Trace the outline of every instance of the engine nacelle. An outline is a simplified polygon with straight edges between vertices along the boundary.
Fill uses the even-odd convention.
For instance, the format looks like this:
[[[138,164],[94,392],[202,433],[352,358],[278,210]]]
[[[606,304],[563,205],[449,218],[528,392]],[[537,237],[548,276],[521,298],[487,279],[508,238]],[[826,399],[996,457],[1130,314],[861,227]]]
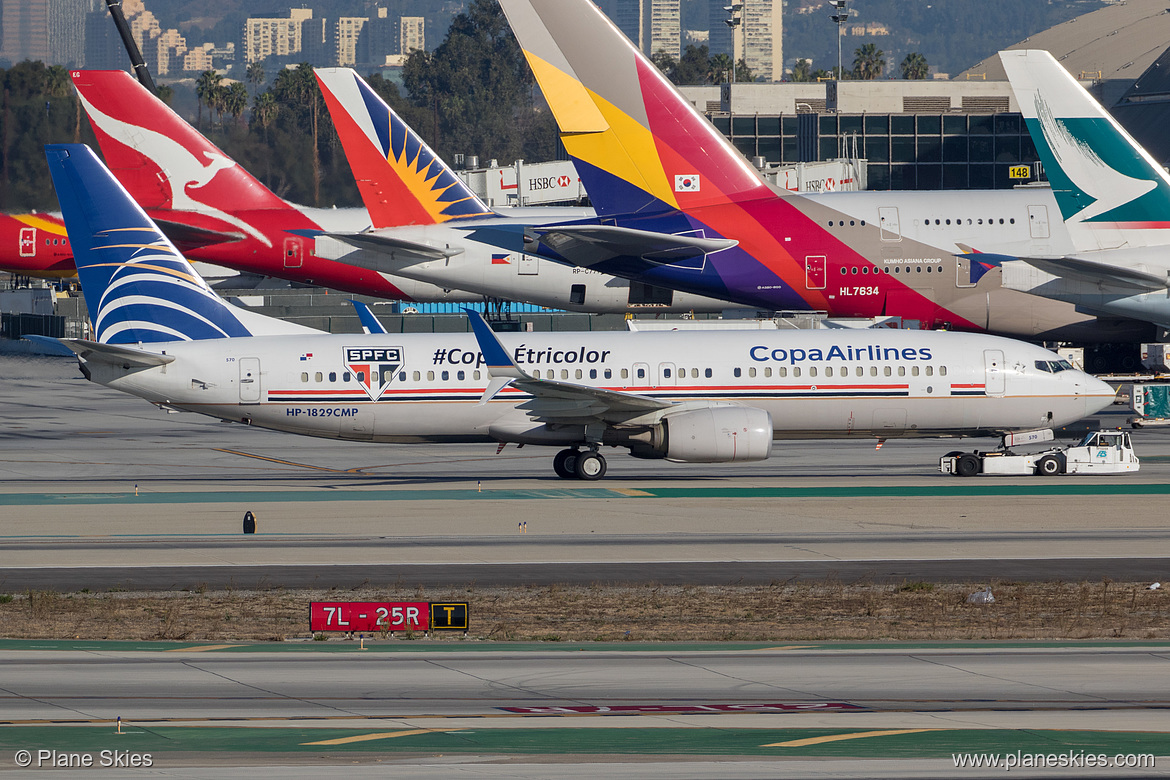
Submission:
[[[666,459],[679,462],[708,463],[764,460],[770,456],[773,438],[772,416],[766,411],[755,407],[719,406],[669,415],[662,420],[665,436]]]

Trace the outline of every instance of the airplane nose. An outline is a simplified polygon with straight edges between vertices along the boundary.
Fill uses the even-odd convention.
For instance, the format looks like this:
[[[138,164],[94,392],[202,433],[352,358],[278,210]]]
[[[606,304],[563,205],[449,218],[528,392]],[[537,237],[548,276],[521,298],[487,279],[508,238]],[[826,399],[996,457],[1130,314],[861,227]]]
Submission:
[[[1086,401],[1086,414],[1092,414],[1101,411],[1113,404],[1116,397],[1116,389],[1094,376],[1083,372],[1077,372],[1076,385],[1078,394],[1084,397]]]

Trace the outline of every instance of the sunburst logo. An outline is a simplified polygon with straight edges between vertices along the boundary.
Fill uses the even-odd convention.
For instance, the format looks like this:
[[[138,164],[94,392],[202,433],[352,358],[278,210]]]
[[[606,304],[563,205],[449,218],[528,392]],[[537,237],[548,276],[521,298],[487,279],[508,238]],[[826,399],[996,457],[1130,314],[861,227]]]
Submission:
[[[388,149],[384,149],[389,164],[426,211],[437,222],[444,222],[452,219],[490,215],[473,193],[436,156],[397,116],[389,113],[390,132]]]

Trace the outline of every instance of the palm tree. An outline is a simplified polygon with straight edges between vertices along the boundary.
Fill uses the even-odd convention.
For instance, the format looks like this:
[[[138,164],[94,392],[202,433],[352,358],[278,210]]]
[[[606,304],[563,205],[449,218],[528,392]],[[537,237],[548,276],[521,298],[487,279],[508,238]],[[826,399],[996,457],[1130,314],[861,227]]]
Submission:
[[[853,74],[858,78],[865,80],[872,80],[881,76],[885,66],[884,53],[872,43],[861,45],[855,52],[855,58],[853,66]]]
[[[922,80],[927,77],[929,68],[926,58],[920,53],[915,52],[907,55],[900,66],[903,79],[918,80]]]
[[[733,65],[731,57],[725,53],[720,53],[711,57],[709,62],[710,74],[708,80],[712,83],[719,84],[730,80]]]
[[[807,59],[798,59],[793,67],[792,76],[792,81],[797,82],[807,82],[812,80],[811,62]]]
[[[268,143],[268,129],[275,119],[279,106],[271,90],[267,90],[255,96],[253,101],[252,112],[252,120],[258,122],[263,130],[266,144]]]
[[[746,63],[745,59],[741,58],[735,66],[735,81],[739,83],[747,83],[755,81],[755,75]]]
[[[243,113],[246,109],[248,104],[248,97],[247,90],[243,83],[235,81],[224,91],[222,99],[222,110],[232,115],[237,126]]]
[[[220,85],[222,78],[216,71],[210,69],[200,74],[197,80],[195,89],[199,107],[197,120],[197,124],[201,124],[201,118],[202,108],[205,103],[209,106],[209,112],[214,110],[213,102],[216,92]]]
[[[249,64],[246,69],[246,80],[251,84],[258,88],[259,86],[263,85],[266,79],[266,75],[263,64],[259,60]]]

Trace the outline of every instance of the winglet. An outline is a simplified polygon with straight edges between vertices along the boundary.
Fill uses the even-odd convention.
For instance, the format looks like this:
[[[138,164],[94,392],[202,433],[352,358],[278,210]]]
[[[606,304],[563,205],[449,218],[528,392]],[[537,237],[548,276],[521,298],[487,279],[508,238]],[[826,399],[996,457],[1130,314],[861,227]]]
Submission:
[[[491,379],[479,401],[479,405],[484,405],[515,379],[529,379],[528,375],[519,368],[480,313],[472,309],[463,308],[468,317]]]
[[[369,334],[385,334],[388,332],[382,324],[375,316],[367,304],[356,300],[351,299],[350,302],[354,307],[361,323],[364,333]]]

